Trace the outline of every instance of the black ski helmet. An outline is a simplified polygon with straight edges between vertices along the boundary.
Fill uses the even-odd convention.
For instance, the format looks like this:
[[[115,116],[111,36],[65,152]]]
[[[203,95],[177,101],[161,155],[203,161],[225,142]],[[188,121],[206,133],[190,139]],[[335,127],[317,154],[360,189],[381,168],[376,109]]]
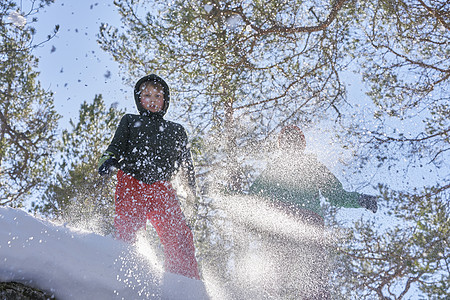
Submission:
[[[306,140],[304,135],[300,128],[294,125],[288,125],[283,128],[280,132],[278,138],[278,145],[280,149],[285,150],[294,150],[302,152],[306,147]]]

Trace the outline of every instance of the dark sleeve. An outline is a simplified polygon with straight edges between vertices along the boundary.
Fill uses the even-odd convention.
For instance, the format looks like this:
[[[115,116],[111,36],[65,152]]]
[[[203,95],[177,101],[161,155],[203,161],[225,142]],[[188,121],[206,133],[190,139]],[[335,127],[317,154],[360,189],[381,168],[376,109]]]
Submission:
[[[129,120],[128,115],[124,115],[121,120],[112,140],[106,151],[112,152],[114,154],[115,158],[119,160],[122,159],[127,151],[128,146],[129,132]]]
[[[194,164],[192,158],[187,135],[184,129],[182,131],[182,137],[183,141],[181,147],[181,165],[182,171],[189,186],[189,187],[195,195],[196,191],[196,184]]]

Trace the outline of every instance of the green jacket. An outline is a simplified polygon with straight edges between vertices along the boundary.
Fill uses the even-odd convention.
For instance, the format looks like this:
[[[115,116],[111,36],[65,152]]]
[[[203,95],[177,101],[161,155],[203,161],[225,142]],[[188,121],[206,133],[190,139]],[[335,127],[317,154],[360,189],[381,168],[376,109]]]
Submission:
[[[360,194],[356,192],[348,192],[344,190],[342,185],[336,177],[322,164],[312,155],[304,155],[293,158],[279,155],[270,162],[263,173],[255,181],[251,186],[249,192],[251,194],[261,196],[272,201],[280,201],[292,205],[292,204],[301,209],[305,209],[316,213],[323,217],[323,212],[320,203],[320,196],[325,197],[332,205],[337,206],[351,208],[357,208],[361,207],[358,202]]]
[[[127,114],[122,118],[111,142],[106,151],[112,153],[119,162],[121,170],[138,180],[148,184],[151,184],[157,181],[169,181],[178,170],[182,169],[190,187],[195,190],[195,176],[193,163],[188,145],[188,140],[186,132],[182,125],[164,119],[163,117],[169,105],[169,90],[167,84],[159,77],[155,75],[149,75],[139,80],[135,88],[135,101],[140,115]],[[164,100],[165,104],[162,112],[156,113],[152,113],[146,110],[141,106],[139,96],[139,87],[145,80],[152,80],[160,82],[164,88]]]

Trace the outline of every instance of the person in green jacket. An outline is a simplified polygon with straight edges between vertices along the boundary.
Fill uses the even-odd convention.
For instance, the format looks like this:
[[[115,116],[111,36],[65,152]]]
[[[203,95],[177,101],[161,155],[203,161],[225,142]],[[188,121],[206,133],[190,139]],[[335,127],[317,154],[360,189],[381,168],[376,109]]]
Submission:
[[[280,290],[278,295],[280,299],[323,299],[330,299],[327,284],[327,264],[325,246],[323,238],[324,223],[321,199],[325,198],[331,205],[349,208],[358,208],[363,207],[375,213],[377,209],[377,197],[358,193],[346,191],[339,180],[331,173],[327,167],[318,161],[314,155],[305,153],[306,141],[303,133],[295,124],[283,128],[279,134],[278,143],[279,150],[271,159],[266,168],[250,187],[249,194],[265,200],[274,209],[293,218],[301,224],[303,229],[298,235],[306,235],[311,237],[307,239],[292,235],[288,236],[275,232],[268,232],[262,233],[268,243],[268,247],[275,253],[274,258],[279,261],[275,264],[279,267],[276,275],[280,278]]]

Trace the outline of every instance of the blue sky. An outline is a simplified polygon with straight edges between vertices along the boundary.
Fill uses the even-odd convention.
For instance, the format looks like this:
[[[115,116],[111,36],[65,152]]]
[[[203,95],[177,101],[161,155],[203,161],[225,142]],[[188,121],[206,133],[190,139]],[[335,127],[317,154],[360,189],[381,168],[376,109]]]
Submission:
[[[77,118],[80,106],[85,101],[91,102],[96,94],[102,94],[107,105],[117,102],[119,108],[124,109],[129,112],[135,112],[135,107],[132,98],[132,87],[123,85],[119,71],[118,64],[98,46],[96,36],[102,23],[120,24],[120,20],[112,1],[57,1],[39,12],[37,16],[38,22],[32,25],[37,31],[35,42],[38,43],[46,39],[47,34],[51,34],[56,24],[61,25],[56,37],[35,50],[34,54],[39,58],[40,81],[43,88],[54,92],[55,108],[63,117],[60,122],[62,127],[67,126],[69,120]]]

